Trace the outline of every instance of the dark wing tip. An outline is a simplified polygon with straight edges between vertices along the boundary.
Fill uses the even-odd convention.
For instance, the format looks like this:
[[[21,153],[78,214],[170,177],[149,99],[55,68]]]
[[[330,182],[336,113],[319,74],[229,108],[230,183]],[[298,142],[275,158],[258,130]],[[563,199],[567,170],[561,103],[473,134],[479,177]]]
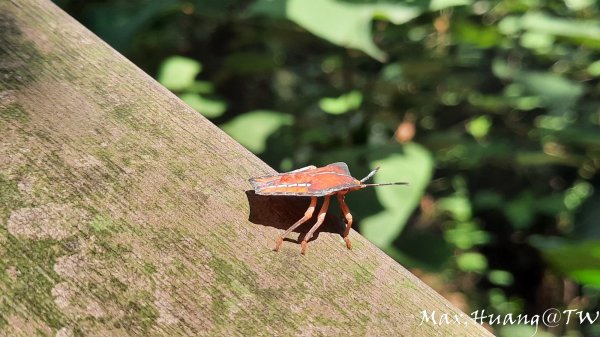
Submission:
[[[341,168],[344,171],[350,176],[351,175],[349,171],[348,165],[344,162],[337,162],[326,165],[327,166],[333,166]]]

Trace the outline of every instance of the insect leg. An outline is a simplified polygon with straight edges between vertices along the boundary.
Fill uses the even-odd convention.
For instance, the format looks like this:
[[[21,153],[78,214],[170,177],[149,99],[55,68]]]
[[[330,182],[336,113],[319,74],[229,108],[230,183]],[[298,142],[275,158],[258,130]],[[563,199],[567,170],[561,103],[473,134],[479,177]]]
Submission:
[[[310,205],[306,211],[305,212],[304,216],[295,223],[289,228],[281,235],[280,235],[276,241],[275,249],[273,250],[278,251],[285,237],[292,231],[305,222],[311,218],[313,214],[316,207],[317,201],[317,197],[313,196],[311,199]]]
[[[319,212],[317,220],[315,224],[306,235],[303,240],[301,244],[301,253],[305,255],[307,247],[307,242],[311,239],[314,233],[323,222],[330,202],[330,199],[331,195],[327,195],[326,197],[325,195],[324,201],[322,207]]]
[[[347,248],[350,250],[352,246],[348,236],[353,222],[353,218],[347,205],[345,202],[345,194],[339,193],[338,192],[337,197],[340,205],[344,214],[347,223],[343,236],[346,243]]]

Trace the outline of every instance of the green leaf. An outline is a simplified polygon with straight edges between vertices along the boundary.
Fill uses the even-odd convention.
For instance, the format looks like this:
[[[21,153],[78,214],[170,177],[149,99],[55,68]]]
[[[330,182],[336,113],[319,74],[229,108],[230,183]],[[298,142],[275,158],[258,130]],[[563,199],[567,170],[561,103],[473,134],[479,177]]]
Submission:
[[[474,246],[487,243],[490,239],[488,232],[479,229],[475,223],[471,222],[463,222],[457,224],[455,228],[449,229],[444,232],[444,237],[446,241],[452,244],[458,248],[464,250],[472,248]]]
[[[386,209],[383,211],[368,217],[361,220],[361,232],[366,238],[379,247],[383,249],[389,246],[400,233],[404,226],[406,220],[401,213]]]
[[[530,243],[539,249],[546,260],[557,270],[567,275],[574,280],[580,283],[600,287],[600,241],[596,239],[573,242],[560,238],[535,236],[530,239]]]
[[[511,98],[518,107],[526,110],[537,107],[547,107],[554,115],[569,116],[578,100],[583,96],[585,87],[582,83],[570,79],[562,75],[550,72],[543,72],[519,70],[510,67],[504,62],[500,60],[495,60],[493,64],[493,70],[495,75],[503,79],[514,80],[513,84],[506,87],[505,92],[505,96]]]
[[[484,115],[475,118],[470,121],[467,125],[467,129],[470,134],[474,137],[478,139],[484,138],[488,133],[492,125],[490,117]]]
[[[570,111],[578,100],[584,94],[584,88],[582,84],[571,80],[557,74],[551,73],[529,72],[521,72],[523,73],[514,80],[523,85],[525,94],[532,94],[541,98],[541,105],[547,107],[557,115],[565,115]]]
[[[532,31],[528,31],[521,36],[520,42],[523,47],[531,49],[535,49],[540,52],[545,53],[550,52],[553,46],[554,42],[554,36],[543,32]]]
[[[192,86],[195,84],[195,78],[200,72],[202,68],[200,63],[194,59],[178,56],[174,56],[165,60],[161,65],[158,76],[158,81],[167,88],[174,91],[180,91]]]
[[[467,272],[476,272],[480,273],[484,271],[487,267],[487,258],[483,255],[479,253],[473,252],[469,252],[461,254],[457,257],[457,264],[460,269]]]
[[[284,17],[294,22],[314,34],[334,44],[349,48],[359,49],[374,58],[382,62],[386,60],[387,56],[373,41],[372,30],[372,19],[384,20],[397,24],[403,24],[413,19],[427,9],[437,11],[448,7],[471,4],[472,0],[431,0],[427,6],[411,5],[400,3],[353,3],[331,0],[257,0],[249,10],[249,14],[264,14],[279,18]]]
[[[563,201],[566,208],[570,210],[576,210],[580,206],[593,194],[594,188],[591,184],[586,181],[577,181],[566,193]]]
[[[474,24],[468,21],[463,22],[459,21],[456,24],[456,28],[457,32],[456,37],[461,41],[467,42],[476,45],[477,47],[488,48],[496,45],[503,37],[496,26],[483,26]]]
[[[433,160],[428,150],[416,143],[409,143],[401,148],[395,147],[398,151],[386,154],[383,158],[371,160],[372,167],[380,166],[380,171],[373,177],[376,183],[403,181],[409,182],[409,186],[394,186],[380,187],[376,189],[377,198],[383,206],[385,210],[361,220],[361,233],[372,242],[380,247],[384,248],[390,245],[400,233],[411,214],[418,205],[422,195],[430,181],[433,167]],[[385,149],[373,150],[370,154],[370,158],[377,158]]]
[[[278,112],[262,110],[256,110],[240,115],[229,122],[220,126],[223,130],[251,151],[255,153],[261,153],[265,150],[268,137],[277,131],[281,127],[285,125],[291,125],[293,121],[293,116]]]
[[[468,5],[472,3],[474,1],[470,0],[431,0],[429,5],[429,9],[432,11],[436,11],[444,9],[450,7]]]
[[[520,17],[510,16],[503,19],[499,24],[500,31],[507,35],[514,35],[520,30],[524,30],[532,33],[583,39],[596,40],[600,40],[600,25],[597,20],[581,20],[565,19],[548,15],[540,12],[528,12]]]
[[[189,105],[203,115],[208,118],[215,118],[221,116],[225,112],[227,107],[226,103],[220,100],[214,100],[205,98],[197,94],[190,93],[187,93],[180,95],[180,98]]]
[[[502,270],[491,270],[488,274],[488,278],[492,284],[498,285],[501,286],[509,286],[513,284],[514,278],[512,274],[510,272]]]
[[[345,113],[351,110],[359,108],[362,103],[363,97],[362,93],[356,90],[340,96],[336,98],[324,98],[319,101],[319,107],[324,111],[328,113],[336,115]]]
[[[438,203],[438,207],[442,210],[451,213],[453,218],[459,221],[469,221],[472,217],[472,210],[471,205],[469,199],[463,196],[458,195],[454,196],[441,198]]]
[[[593,268],[588,269],[584,269],[574,270],[570,272],[570,276],[575,280],[576,280],[580,283],[586,284],[593,285],[600,287],[600,270]]]
[[[596,1],[594,0],[565,0],[565,2],[570,9],[573,10],[581,10],[585,9],[585,8],[593,5]]]
[[[592,76],[596,77],[600,77],[600,60],[592,63],[587,67],[587,72]]]
[[[520,19],[521,27],[526,30],[546,34],[552,34],[558,36],[577,38],[584,38],[596,40],[600,40],[600,25],[597,20],[591,20],[587,21],[581,20],[564,19],[537,12],[529,12]]]
[[[285,17],[301,26],[312,33],[335,44],[345,47],[359,49],[377,60],[384,61],[387,57],[385,53],[374,44],[372,33],[372,20],[375,18],[389,21],[395,24],[402,24],[418,16],[423,11],[415,6],[409,6],[402,4],[381,3],[369,4],[356,4],[331,0],[291,0],[281,1],[259,0],[249,9],[252,14],[266,14],[279,17],[285,10]],[[438,1],[443,5],[443,1]]]

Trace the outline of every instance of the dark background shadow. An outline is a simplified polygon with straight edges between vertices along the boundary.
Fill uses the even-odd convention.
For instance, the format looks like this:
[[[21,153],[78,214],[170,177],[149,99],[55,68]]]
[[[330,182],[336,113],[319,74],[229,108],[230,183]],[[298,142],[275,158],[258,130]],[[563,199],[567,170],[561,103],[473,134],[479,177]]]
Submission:
[[[251,189],[246,192],[250,208],[249,221],[256,224],[273,227],[282,230],[286,230],[302,217],[310,204],[310,197],[284,196],[270,196],[258,195]],[[316,239],[320,232],[338,233],[341,237],[345,224],[342,220],[341,213],[333,196],[323,224],[315,233],[311,241]],[[315,223],[323,201],[320,196],[315,212],[311,218],[293,231],[301,234],[298,240],[287,239],[284,241],[300,242]]]

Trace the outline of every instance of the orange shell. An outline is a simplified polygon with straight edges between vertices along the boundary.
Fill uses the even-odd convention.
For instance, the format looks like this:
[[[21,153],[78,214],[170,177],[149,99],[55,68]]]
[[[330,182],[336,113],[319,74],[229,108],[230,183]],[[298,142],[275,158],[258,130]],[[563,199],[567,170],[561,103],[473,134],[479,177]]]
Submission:
[[[266,176],[249,179],[252,185],[256,194],[263,195],[315,196],[323,196],[346,190],[356,190],[362,188],[360,181],[352,177],[346,163],[339,162],[318,168],[311,166],[293,171],[272,176]]]

